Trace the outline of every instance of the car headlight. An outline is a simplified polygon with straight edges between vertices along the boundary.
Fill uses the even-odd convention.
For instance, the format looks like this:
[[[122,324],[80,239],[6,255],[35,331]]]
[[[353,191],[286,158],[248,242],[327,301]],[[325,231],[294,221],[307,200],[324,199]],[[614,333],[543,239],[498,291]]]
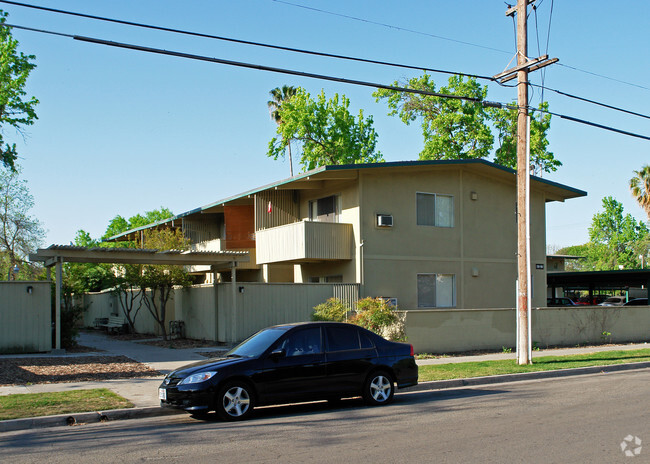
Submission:
[[[208,371],[206,372],[202,372],[190,375],[179,382],[178,385],[182,385],[198,383],[206,381],[213,377],[217,372],[215,371]]]

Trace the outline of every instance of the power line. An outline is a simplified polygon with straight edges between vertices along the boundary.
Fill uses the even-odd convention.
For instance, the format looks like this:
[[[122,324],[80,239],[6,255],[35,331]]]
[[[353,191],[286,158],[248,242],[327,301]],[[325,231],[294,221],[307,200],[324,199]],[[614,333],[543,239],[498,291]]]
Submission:
[[[600,74],[578,68],[560,63],[556,63],[560,66],[576,71],[588,74],[597,77],[609,80],[631,86],[639,88],[646,90],[650,90],[650,88],[648,87],[633,83],[614,78]]]
[[[479,103],[486,107],[493,107],[513,109],[518,109],[517,106],[496,102],[485,101],[478,98],[444,94],[428,91],[387,85],[383,84],[299,71],[241,62],[185,53],[105,40],[101,39],[63,33],[9,24],[4,25],[8,27],[70,38],[75,40],[126,49],[195,60],[278,73],[361,86],[385,89],[394,91],[461,100]],[[530,111],[541,111],[564,119],[618,133],[650,141],[650,137],[622,130],[581,119],[544,110],[529,108]]]
[[[94,15],[87,14],[41,6],[27,4],[20,2],[8,0],[0,0],[0,3],[4,3],[38,10],[113,23],[118,24],[191,36],[196,37],[212,39],[285,51],[310,55],[326,57],[386,66],[445,74],[458,75],[480,79],[494,81],[491,76],[483,76],[479,75],[405,64],[355,57],[344,55],[309,50],[271,44],[209,34],[136,22]]]
[[[5,26],[18,29],[70,38],[80,41],[126,49],[195,60],[246,68],[317,79],[375,88],[379,88],[401,92],[410,93],[482,103],[483,101],[479,98],[456,95],[443,94],[435,92],[388,85],[319,74],[287,69],[210,57],[205,56],[136,45],[77,35],[68,34],[5,23]]]
[[[461,44],[489,50],[509,54],[510,52],[495,48],[455,39],[450,38],[429,33],[401,27],[379,22],[344,14],[338,13],[304,5],[297,4],[282,0],[272,0],[272,1],[295,7],[344,18],[384,27],[397,30],[435,38]]]
[[[32,5],[10,0],[0,0],[0,3],[4,3],[28,8],[84,18],[143,28],[197,37],[206,38],[285,51],[323,57],[340,59],[378,65],[428,72],[452,75],[457,75],[495,82],[502,86],[509,87],[512,86],[502,84],[490,76],[481,75],[405,64],[329,53],[276,45],[202,33],[118,19],[69,11],[47,7]],[[646,118],[650,117],[624,109],[560,91],[549,89],[554,92],[568,97],[591,103],[611,109]],[[66,34],[59,34],[64,36],[73,37]],[[286,3],[281,0],[272,0]],[[303,7],[309,9],[315,9],[310,7]],[[47,32],[40,30],[35,30],[39,32]],[[542,89],[547,88],[542,84]],[[293,5],[302,7],[302,5]]]
[[[574,99],[610,109],[621,112],[636,116],[647,119],[650,119],[650,115],[647,115],[636,112],[618,107],[604,103],[582,97],[571,94],[565,92],[540,85],[536,84],[529,83],[529,85],[536,87],[540,87],[544,90],[547,90],[569,98]]]

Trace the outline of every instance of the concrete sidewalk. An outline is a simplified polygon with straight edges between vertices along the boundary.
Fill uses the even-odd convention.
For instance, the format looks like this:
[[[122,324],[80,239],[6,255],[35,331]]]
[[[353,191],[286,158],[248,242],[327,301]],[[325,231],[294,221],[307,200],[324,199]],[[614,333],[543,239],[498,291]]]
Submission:
[[[106,388],[131,401],[136,408],[125,410],[121,410],[13,420],[0,421],[0,432],[47,426],[65,425],[71,416],[78,422],[96,422],[102,420],[110,420],[168,414],[177,411],[159,407],[158,388],[165,374],[190,363],[207,359],[201,352],[226,351],[225,347],[217,347],[182,349],[172,349],[148,345],[142,342],[117,340],[104,333],[82,332],[78,340],[79,345],[95,348],[102,351],[82,354],[77,353],[62,355],[68,357],[100,355],[122,355],[147,365],[161,373],[160,377],[84,382],[1,386],[0,395],[62,391],[81,389]],[[476,379],[436,382],[425,382],[414,388],[417,390],[452,388],[467,385],[483,385],[508,381],[591,373],[591,370],[572,369],[565,371],[551,371],[518,375],[486,377]],[[619,350],[631,350],[649,348],[649,343],[628,345],[615,345],[544,350],[533,352],[533,358],[552,355],[557,356]],[[417,365],[425,365],[509,359],[515,359],[515,353],[491,353],[469,356],[453,356],[430,359],[418,360]],[[33,355],[5,355],[0,358],[32,357],[55,356],[46,354]],[[607,366],[609,371],[623,369],[613,366]],[[638,367],[649,367],[650,363],[639,363]]]

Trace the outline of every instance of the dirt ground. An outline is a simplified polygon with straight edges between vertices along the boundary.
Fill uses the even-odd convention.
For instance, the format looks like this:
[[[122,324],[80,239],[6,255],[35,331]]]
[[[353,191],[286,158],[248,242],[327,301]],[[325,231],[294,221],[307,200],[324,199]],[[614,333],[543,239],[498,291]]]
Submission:
[[[72,382],[83,381],[95,381],[115,379],[146,377],[154,377],[162,374],[125,356],[82,356],[76,357],[8,358],[0,359],[0,385]]]

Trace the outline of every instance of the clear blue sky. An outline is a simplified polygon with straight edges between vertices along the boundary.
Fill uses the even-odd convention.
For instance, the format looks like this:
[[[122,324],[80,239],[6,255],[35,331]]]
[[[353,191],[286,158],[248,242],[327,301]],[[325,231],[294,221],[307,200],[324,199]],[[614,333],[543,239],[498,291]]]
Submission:
[[[26,90],[40,100],[37,123],[28,129],[25,140],[8,130],[5,137],[18,142],[23,174],[35,199],[34,214],[48,230],[47,243],[68,244],[80,228],[99,238],[110,220],[118,214],[127,217],[163,206],[179,213],[290,176],[288,163],[266,158],[267,144],[276,131],[267,111],[268,90],[285,84],[304,87],[313,95],[324,89],[327,95],[347,94],[353,110],[374,116],[380,149],[387,161],[416,160],[423,144],[419,124],[407,127],[397,118],[386,116],[387,105],[373,101],[372,89],[113,48],[38,33],[15,30],[23,52],[36,55],[36,67]],[[394,2],[390,1],[294,0],[190,0],[182,3],[163,0],[92,2],[77,0],[41,1],[29,3],[84,13],[273,44],[491,76],[507,68],[515,50],[514,28],[502,0]],[[529,56],[536,57],[546,51],[562,63],[545,70],[546,86],[645,114],[650,114],[650,54],[649,50],[650,10],[646,1],[615,2],[596,0],[588,2],[543,0],[529,22]],[[650,142],[552,118],[549,148],[565,165],[545,178],[587,191],[589,197],[547,205],[547,243],[553,247],[586,243],[592,216],[601,209],[602,198],[611,194],[639,221],[647,218],[629,194],[628,183],[635,170],[650,162]],[[0,4],[10,14],[9,23],[220,58],[383,83],[406,79],[421,74],[414,71],[307,56],[129,27]],[[552,111],[650,136],[650,121],[575,101],[547,91],[544,95]],[[488,100],[506,102],[516,99],[516,90],[489,84]],[[447,75],[433,74],[437,85],[445,84]],[[531,104],[538,105],[541,93],[535,89]],[[541,71],[532,76],[533,83],[541,83]],[[606,79],[570,67],[614,78]],[[295,5],[325,10],[335,15]]]

